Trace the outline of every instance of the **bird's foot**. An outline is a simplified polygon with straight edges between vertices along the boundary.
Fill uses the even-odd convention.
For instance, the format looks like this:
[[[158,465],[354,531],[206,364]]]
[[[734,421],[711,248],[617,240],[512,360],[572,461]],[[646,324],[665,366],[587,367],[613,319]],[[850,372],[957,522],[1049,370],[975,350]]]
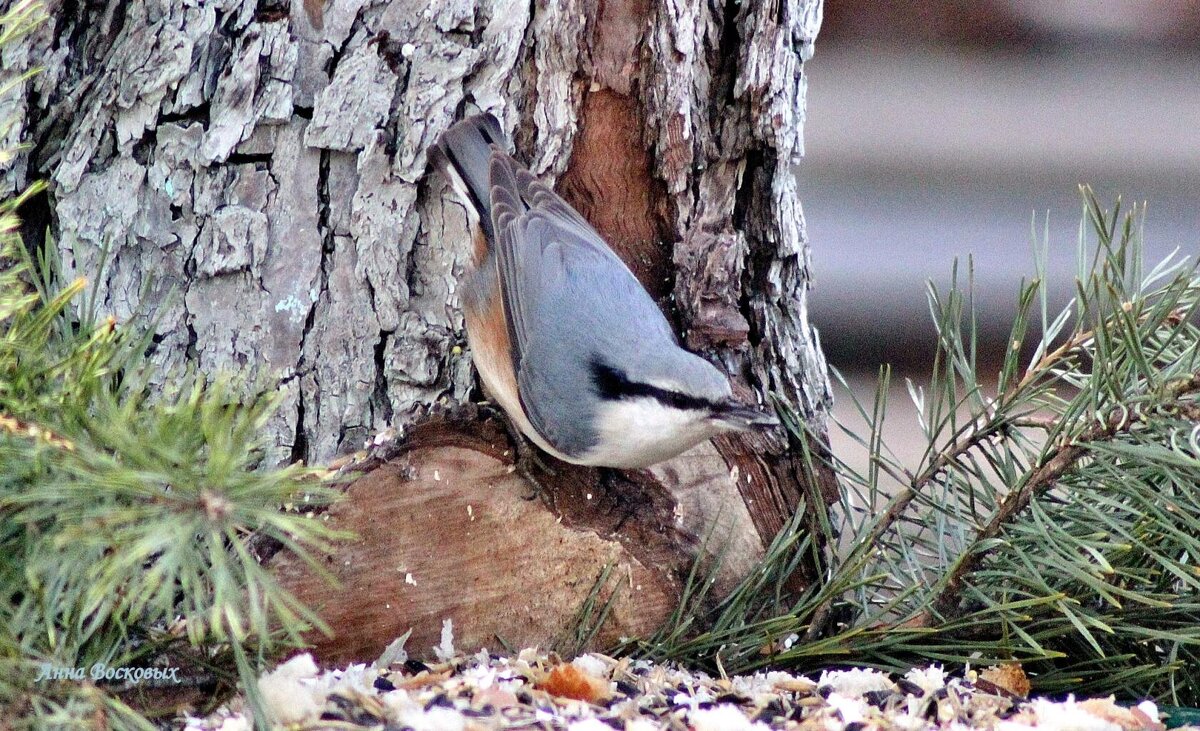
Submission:
[[[498,415],[504,426],[515,453],[513,468],[534,490],[528,495],[522,497],[526,500],[541,499],[551,510],[556,510],[553,492],[547,489],[539,478],[539,472],[552,477],[557,475],[556,471],[542,460],[538,450],[522,433],[506,412],[489,404],[485,407]]]

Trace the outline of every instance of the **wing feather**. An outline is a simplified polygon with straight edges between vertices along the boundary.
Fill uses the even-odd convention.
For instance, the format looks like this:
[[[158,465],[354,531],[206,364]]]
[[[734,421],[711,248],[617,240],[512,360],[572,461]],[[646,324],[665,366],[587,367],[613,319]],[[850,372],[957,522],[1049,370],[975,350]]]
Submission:
[[[600,311],[607,310],[616,318],[636,316],[643,326],[675,339],[665,319],[628,268],[578,212],[511,157],[497,150],[492,154],[490,174],[494,253],[511,335],[514,362],[522,405],[531,423],[548,442],[566,454],[582,454],[596,440],[592,419],[578,389],[591,387],[590,363],[614,332]],[[621,309],[637,308],[634,314],[616,312]]]
[[[636,279],[623,262],[584,218],[555,192],[507,154],[495,151],[491,161],[491,196],[496,257],[504,298],[513,324],[518,370],[522,354],[530,339],[530,321],[541,297],[554,290],[553,282],[561,282],[575,262],[584,265],[595,265],[596,257],[615,267],[636,284]]]

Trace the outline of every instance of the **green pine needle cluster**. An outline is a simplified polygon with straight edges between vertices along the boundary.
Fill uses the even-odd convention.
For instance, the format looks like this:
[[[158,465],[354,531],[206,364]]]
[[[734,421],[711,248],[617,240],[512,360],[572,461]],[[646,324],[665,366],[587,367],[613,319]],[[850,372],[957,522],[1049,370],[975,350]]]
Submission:
[[[301,464],[275,469],[263,464],[260,434],[277,401],[271,393],[247,397],[245,384],[190,375],[169,379],[173,386],[154,386],[164,380],[145,359],[146,330],[135,324],[78,320],[72,304],[87,299],[82,281],[56,291],[33,285],[37,271],[15,234],[15,219],[9,206],[0,222],[0,256],[9,262],[0,273],[0,572],[0,650],[24,667],[0,674],[0,698],[31,709],[62,695],[65,703],[77,705],[81,694],[116,703],[71,681],[33,683],[42,664],[65,668],[148,666],[187,656],[186,674],[246,646],[261,654],[276,645],[299,646],[302,632],[321,625],[317,617],[282,588],[249,548],[248,538],[277,542],[305,558],[327,551],[333,535],[319,519],[280,508],[288,502],[315,506],[329,501],[334,493]]]
[[[825,508],[814,495],[770,547],[762,564],[733,594],[713,606],[702,570],[688,581],[689,600],[659,635],[637,646],[641,653],[735,672],[776,665],[810,669],[846,663],[898,670],[928,662],[981,665],[1019,660],[1039,691],[1153,696],[1177,704],[1200,704],[1200,331],[1197,327],[1200,281],[1196,262],[1174,257],[1146,269],[1139,230],[1140,211],[1107,210],[1085,189],[1085,219],[1080,231],[1075,296],[1062,312],[1051,311],[1045,285],[1045,247],[1038,249],[1036,276],[1019,288],[1016,315],[999,373],[983,373],[970,287],[928,292],[939,341],[929,386],[908,385],[928,447],[917,465],[902,464],[880,436],[887,410],[888,370],[883,370],[874,404],[857,406],[870,428],[855,438],[868,453],[868,469],[858,472],[841,460],[831,460],[843,487],[841,503]],[[799,566],[816,567],[824,579],[797,595],[787,581]],[[784,414],[799,447],[813,460],[801,422]]]

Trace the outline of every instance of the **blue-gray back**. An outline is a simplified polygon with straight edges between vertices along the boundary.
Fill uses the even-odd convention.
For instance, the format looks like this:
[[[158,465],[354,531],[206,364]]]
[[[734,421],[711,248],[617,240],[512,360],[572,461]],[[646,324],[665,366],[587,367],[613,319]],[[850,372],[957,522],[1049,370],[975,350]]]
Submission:
[[[512,323],[520,395],[529,420],[547,440],[567,454],[581,454],[595,443],[593,384],[595,362],[639,373],[662,368],[678,354],[694,357],[677,348],[675,337],[658,306],[630,271],[589,224],[575,210],[506,154],[493,153],[491,172],[491,198],[497,262],[506,306]]]

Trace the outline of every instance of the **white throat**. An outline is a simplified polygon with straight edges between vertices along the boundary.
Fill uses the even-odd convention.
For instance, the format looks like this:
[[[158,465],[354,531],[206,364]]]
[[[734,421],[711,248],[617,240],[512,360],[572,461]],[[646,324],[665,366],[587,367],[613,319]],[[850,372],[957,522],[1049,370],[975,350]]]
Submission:
[[[727,430],[698,412],[671,408],[650,397],[607,400],[601,407],[594,422],[599,442],[577,461],[583,464],[630,468],[643,468],[671,458],[713,436]]]

